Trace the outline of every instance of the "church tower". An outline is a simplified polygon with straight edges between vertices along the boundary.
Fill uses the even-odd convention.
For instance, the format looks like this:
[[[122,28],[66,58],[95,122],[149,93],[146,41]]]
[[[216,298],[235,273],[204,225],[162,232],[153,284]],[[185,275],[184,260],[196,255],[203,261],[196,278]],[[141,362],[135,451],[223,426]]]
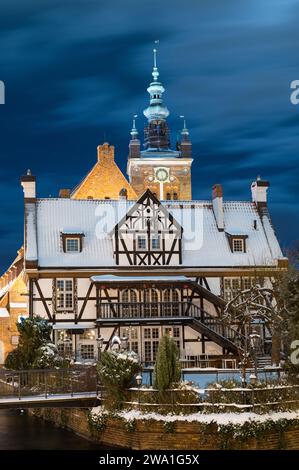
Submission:
[[[144,142],[142,151],[136,127],[135,115],[134,117],[129,146],[129,153],[127,169],[130,183],[138,197],[149,189],[161,200],[191,200],[192,196],[191,191],[191,181],[192,147],[185,119],[183,128],[181,132],[180,138],[176,145],[176,150],[171,149],[170,135],[170,131],[166,120],[169,115],[169,111],[163,102],[162,96],[165,90],[162,84],[159,80],[159,73],[157,65],[157,50],[154,48],[154,61],[152,74],[153,80],[147,89],[150,96],[150,105],[142,112],[147,119],[144,131]]]

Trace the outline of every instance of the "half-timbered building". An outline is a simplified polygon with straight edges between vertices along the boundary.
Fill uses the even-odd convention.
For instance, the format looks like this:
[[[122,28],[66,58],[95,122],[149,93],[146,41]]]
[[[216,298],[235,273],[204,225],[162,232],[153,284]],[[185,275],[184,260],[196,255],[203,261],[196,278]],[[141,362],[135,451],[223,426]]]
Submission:
[[[119,169],[113,165],[114,153],[107,143],[98,148],[99,161],[104,161],[105,171],[100,166],[90,173],[74,191],[63,190],[58,198],[38,198],[36,192],[36,178],[29,173],[21,178],[25,201],[25,214],[24,267],[28,283],[28,315],[39,315],[47,319],[53,326],[54,339],[61,353],[72,353],[77,360],[91,360],[98,356],[99,337],[104,339],[104,349],[111,347],[112,337],[125,335],[128,339],[129,348],[137,352],[144,363],[151,364],[155,360],[159,339],[166,331],[172,335],[179,347],[182,360],[191,362],[206,357],[228,364],[236,355],[241,338],[235,327],[223,322],[222,317],[226,302],[241,288],[249,287],[258,277],[262,283],[286,268],[287,263],[276,237],[267,206],[268,182],[257,179],[251,184],[251,194],[247,201],[225,201],[221,185],[215,184],[209,197],[205,201],[191,200],[191,179],[192,149],[189,132],[185,124],[175,150],[171,149],[167,117],[169,112],[162,100],[163,89],[155,59],[152,82],[149,87],[150,105],[144,112],[148,122],[145,128],[144,150],[141,150],[135,120],[133,126],[129,147],[128,166],[129,181],[119,174]],[[272,341],[263,324],[257,326],[265,344]],[[115,182],[111,190],[108,179]],[[118,172],[115,180],[113,171]]]

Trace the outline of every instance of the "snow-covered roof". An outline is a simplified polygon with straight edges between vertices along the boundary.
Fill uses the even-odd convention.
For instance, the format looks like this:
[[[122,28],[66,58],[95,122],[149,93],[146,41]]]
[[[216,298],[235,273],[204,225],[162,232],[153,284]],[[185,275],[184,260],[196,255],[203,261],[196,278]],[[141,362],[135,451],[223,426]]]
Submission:
[[[38,199],[36,203],[36,225],[27,219],[27,253],[31,257],[37,252],[38,266],[43,267],[115,267],[111,231],[136,201],[120,200],[92,200],[54,199]],[[228,201],[223,203],[224,213],[225,231],[218,231],[211,201],[164,201],[163,204],[183,228],[183,267],[215,267],[272,266],[276,265],[276,259],[283,256],[272,226],[267,215],[261,218],[254,203],[250,202],[236,201],[232,202]],[[63,253],[61,239],[61,232],[67,233],[80,231],[85,234],[82,253]],[[234,234],[246,234],[246,253],[232,253],[226,232]],[[27,216],[33,217],[31,209]],[[34,246],[36,236],[37,251]]]

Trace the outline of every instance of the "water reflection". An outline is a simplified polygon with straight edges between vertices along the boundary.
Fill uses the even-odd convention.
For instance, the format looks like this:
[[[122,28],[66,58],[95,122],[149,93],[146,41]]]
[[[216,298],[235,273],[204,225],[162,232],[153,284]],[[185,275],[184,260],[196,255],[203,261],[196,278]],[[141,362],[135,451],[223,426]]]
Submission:
[[[28,449],[51,450],[79,450],[102,449],[104,448],[80,437],[69,431],[58,428],[53,425],[38,418],[29,416],[26,412],[22,413],[17,410],[0,410],[0,450],[23,450]]]

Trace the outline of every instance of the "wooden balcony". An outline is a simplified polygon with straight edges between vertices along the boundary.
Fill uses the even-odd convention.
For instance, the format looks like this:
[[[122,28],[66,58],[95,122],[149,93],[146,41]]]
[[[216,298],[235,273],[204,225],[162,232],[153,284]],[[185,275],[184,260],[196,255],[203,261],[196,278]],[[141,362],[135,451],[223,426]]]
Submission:
[[[112,321],[123,322],[131,321],[134,322],[148,320],[160,322],[167,319],[171,320],[178,319],[178,320],[189,319],[190,317],[201,316],[199,307],[189,302],[166,302],[146,303],[142,302],[126,303],[116,303],[108,302],[98,304],[98,322],[109,323]]]

